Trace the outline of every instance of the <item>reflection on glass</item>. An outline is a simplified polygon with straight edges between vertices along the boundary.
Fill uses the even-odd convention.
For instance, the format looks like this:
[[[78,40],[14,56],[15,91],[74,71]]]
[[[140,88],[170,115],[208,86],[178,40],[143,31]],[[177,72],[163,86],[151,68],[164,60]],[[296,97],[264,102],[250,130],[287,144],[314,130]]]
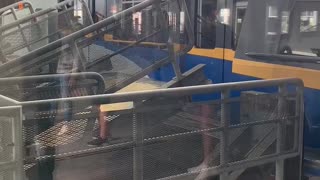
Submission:
[[[300,24],[300,32],[309,32],[316,31],[317,29],[318,15],[318,11],[303,11],[302,13],[301,11]]]
[[[281,28],[281,32],[284,33],[288,33],[289,27],[289,12],[287,11],[283,11],[282,14]]]
[[[269,6],[268,9],[268,17],[271,18],[277,18],[278,16],[278,11],[277,7],[273,6]]]
[[[228,25],[229,25],[230,21],[229,23],[230,15],[230,9],[226,8],[220,10],[220,15],[221,23]]]

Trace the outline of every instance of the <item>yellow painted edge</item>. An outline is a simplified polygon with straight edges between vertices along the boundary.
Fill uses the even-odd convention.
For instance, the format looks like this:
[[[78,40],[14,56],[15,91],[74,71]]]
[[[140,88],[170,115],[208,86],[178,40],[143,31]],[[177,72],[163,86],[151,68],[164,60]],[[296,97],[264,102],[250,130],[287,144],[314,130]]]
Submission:
[[[104,36],[104,40],[107,41],[112,40],[113,39],[113,35],[111,34],[105,34]]]
[[[193,48],[189,53],[190,54],[200,56],[208,57],[218,59],[223,59],[233,62],[232,68],[232,72],[235,73],[263,79],[286,78],[299,78],[303,80],[306,87],[316,89],[320,89],[320,82],[318,78],[320,75],[320,71],[311,69],[282,65],[265,63],[247,60],[239,59],[235,58],[235,51],[230,49],[217,48],[212,50],[208,49]]]
[[[104,36],[104,40],[110,42],[116,43],[131,44],[137,41],[121,40],[114,40],[112,35],[110,34],[105,34]],[[144,45],[152,46],[161,47],[166,46],[166,44],[164,43],[147,42],[146,42],[142,42],[139,44]]]
[[[235,51],[231,49],[225,49],[224,54],[225,54],[225,58],[224,56],[225,60],[232,61],[234,60],[235,56]]]
[[[320,89],[320,83],[318,79],[320,76],[320,71],[304,68],[288,66],[283,65],[273,64],[258,62],[248,60],[238,59],[235,58],[235,51],[230,49],[217,48],[213,49],[204,49],[193,47],[187,54],[193,55],[212,58],[220,60],[224,59],[233,62],[232,68],[232,72],[235,73],[263,79],[282,78],[287,78],[292,77],[299,78],[303,80],[306,87],[317,89]],[[178,44],[174,47],[178,48]],[[156,43],[149,43],[154,45]],[[129,40],[125,42],[130,42]]]
[[[289,66],[274,64],[265,63],[239,59],[234,59],[232,68],[232,72],[237,74],[246,75],[263,79],[284,78],[299,78],[303,80],[306,87],[317,89],[320,89],[320,85],[318,77],[320,77],[320,71],[309,69]]]
[[[223,48],[207,49],[197,48],[195,47],[191,49],[188,53],[188,54],[193,55],[206,57],[220,59],[222,60],[224,56],[223,53],[224,53]]]
[[[217,48],[213,49],[205,49],[193,47],[188,53],[188,54],[193,55],[199,56],[212,58],[222,60],[224,59],[229,61],[233,61],[235,55],[235,51],[234,51],[230,49]]]

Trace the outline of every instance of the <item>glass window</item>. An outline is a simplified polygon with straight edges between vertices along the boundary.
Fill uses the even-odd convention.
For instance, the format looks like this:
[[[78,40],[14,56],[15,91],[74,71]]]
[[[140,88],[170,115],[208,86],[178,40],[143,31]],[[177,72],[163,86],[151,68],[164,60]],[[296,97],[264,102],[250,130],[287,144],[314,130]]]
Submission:
[[[302,13],[301,11],[300,22],[300,32],[312,32],[317,30],[318,22],[318,11],[303,11]]]
[[[199,1],[198,9],[197,22],[197,43],[196,45],[201,48],[205,48],[212,49],[216,47],[216,27],[218,23],[219,25],[219,15],[217,7],[217,1],[215,0],[201,0],[203,1]]]
[[[268,6],[268,17],[271,18],[277,18],[278,16],[278,11],[277,7],[273,6]]]
[[[320,50],[319,41],[320,35],[319,26],[319,22],[320,3],[317,1],[298,1],[294,3],[275,1],[270,0],[269,3],[264,4],[254,3],[255,8],[251,8],[246,23],[243,27],[244,28],[240,37],[239,44],[244,49],[239,49],[238,54],[243,54],[243,58],[252,58],[250,57],[246,57],[245,54],[277,54],[297,56],[309,56],[311,57],[320,56]],[[304,63],[305,67],[315,68],[310,63],[308,64]],[[300,63],[295,63],[295,65]]]
[[[234,5],[235,5],[234,10],[235,8],[233,26],[234,37],[235,47],[237,43],[240,33],[245,16],[247,8],[247,4],[249,4],[245,1],[243,1],[235,0]]]
[[[289,27],[289,12],[287,11],[283,11],[282,14],[281,19],[282,17],[281,24],[281,33],[288,33]]]

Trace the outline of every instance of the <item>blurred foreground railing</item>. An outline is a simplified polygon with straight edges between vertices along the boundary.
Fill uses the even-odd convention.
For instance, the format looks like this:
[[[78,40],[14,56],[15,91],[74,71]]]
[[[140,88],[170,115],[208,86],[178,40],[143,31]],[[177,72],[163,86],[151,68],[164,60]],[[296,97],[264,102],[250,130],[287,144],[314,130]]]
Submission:
[[[89,179],[93,177],[125,179],[192,179],[218,176],[222,179],[240,179],[249,173],[265,177],[275,176],[277,180],[284,179],[289,180],[300,179],[301,175],[302,144],[303,130],[303,83],[297,79],[277,79],[188,87],[139,92],[89,96],[21,102],[3,97],[1,101],[1,117],[0,121],[1,133],[0,146],[2,151],[1,157],[0,175],[9,180],[15,178],[7,174],[14,173],[16,177],[22,177],[22,163],[29,179],[35,179],[36,174],[31,173],[35,168],[53,169],[57,178],[77,177],[85,179]],[[109,129],[112,136],[107,144],[96,147],[87,147],[87,142],[91,140],[95,127],[88,127],[91,122],[95,122],[102,114],[109,125]],[[64,135],[58,135],[57,131],[61,126],[65,110],[58,105],[63,103],[72,104],[71,114],[72,119],[69,123],[70,132]],[[93,106],[100,106],[102,112],[98,114],[89,109]],[[121,106],[109,108],[118,103],[132,103],[132,106]],[[212,101],[202,101],[202,96],[211,97]],[[44,122],[52,122],[44,128]],[[78,173],[87,171],[91,173]],[[264,92],[269,88],[269,93]]]

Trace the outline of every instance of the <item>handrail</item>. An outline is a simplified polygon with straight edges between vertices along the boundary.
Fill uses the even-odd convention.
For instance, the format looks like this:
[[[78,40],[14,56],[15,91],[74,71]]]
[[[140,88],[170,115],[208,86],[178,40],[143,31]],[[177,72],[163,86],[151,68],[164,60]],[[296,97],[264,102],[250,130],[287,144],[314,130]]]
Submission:
[[[50,7],[50,8],[35,12],[31,14],[30,15],[20,19],[14,22],[0,27],[0,32],[5,31],[9,29],[17,26],[22,23],[27,22],[34,19],[38,17],[49,13],[54,11],[58,8],[62,6],[71,2],[76,1],[74,0],[66,0],[68,1],[64,1],[54,6],[55,7]]]
[[[8,68],[17,66],[23,64],[23,62],[33,58],[51,51],[60,47],[64,44],[66,43],[70,43],[74,40],[85,36],[90,33],[107,26],[108,25],[119,20],[123,17],[145,8],[153,4],[153,3],[159,1],[157,0],[148,0],[121,12],[116,14],[113,16],[80,30],[55,41],[46,45],[23,56],[16,59],[17,60],[7,62],[0,66],[0,72],[6,71],[9,69]]]
[[[45,75],[37,76],[12,77],[8,78],[0,78],[0,87],[3,86],[21,84],[26,84],[35,83],[33,82],[41,83],[51,81],[61,81],[61,79],[65,79],[68,78],[76,80],[81,78],[86,79],[93,79],[97,81],[97,85],[98,89],[97,90],[97,94],[103,94],[105,90],[105,86],[103,77],[98,73],[92,72],[86,72],[82,73],[62,74]]]
[[[36,57],[38,57],[51,51],[57,49],[63,45],[67,43],[71,44],[77,39],[85,36],[89,34],[105,27],[108,25],[118,21],[125,17],[152,5],[160,2],[157,0],[148,0],[142,2],[137,5],[116,14],[108,18],[90,26],[86,27],[63,38],[59,39],[40,48],[30,52],[27,54],[12,61],[7,62],[0,66],[0,72],[4,72],[1,76],[4,77],[9,76],[5,73],[8,69],[15,68],[19,69],[22,64],[26,62],[31,63],[35,61],[38,62],[37,60],[32,60]],[[191,25],[191,19],[187,20],[189,26],[188,31],[189,41],[188,45],[185,51],[189,51],[193,46],[193,35]],[[178,2],[184,1],[182,5],[187,9],[185,0],[176,0]],[[174,0],[167,0],[167,2],[174,1]]]
[[[262,80],[248,81],[227,83],[196,86],[175,88],[143,91],[126,93],[108,94],[101,95],[87,96],[68,98],[53,99],[45,100],[31,101],[19,102],[19,105],[28,106],[36,105],[41,105],[53,103],[67,102],[72,103],[81,103],[100,104],[104,104],[120,102],[126,102],[136,100],[136,101],[148,99],[155,97],[180,97],[192,94],[200,94],[213,93],[227,90],[232,91],[249,89],[258,88],[271,86],[290,85],[295,85],[300,86],[299,93],[303,94],[303,87],[304,85],[302,80],[297,78],[280,78],[282,79]]]
[[[31,3],[27,1],[21,1],[23,2],[19,1],[21,2],[17,2],[8,6],[4,7],[0,9],[0,15],[3,15],[1,14],[13,8],[19,7],[19,5],[24,4],[22,5],[27,5],[31,11],[31,12],[35,12],[34,11],[33,7]]]

